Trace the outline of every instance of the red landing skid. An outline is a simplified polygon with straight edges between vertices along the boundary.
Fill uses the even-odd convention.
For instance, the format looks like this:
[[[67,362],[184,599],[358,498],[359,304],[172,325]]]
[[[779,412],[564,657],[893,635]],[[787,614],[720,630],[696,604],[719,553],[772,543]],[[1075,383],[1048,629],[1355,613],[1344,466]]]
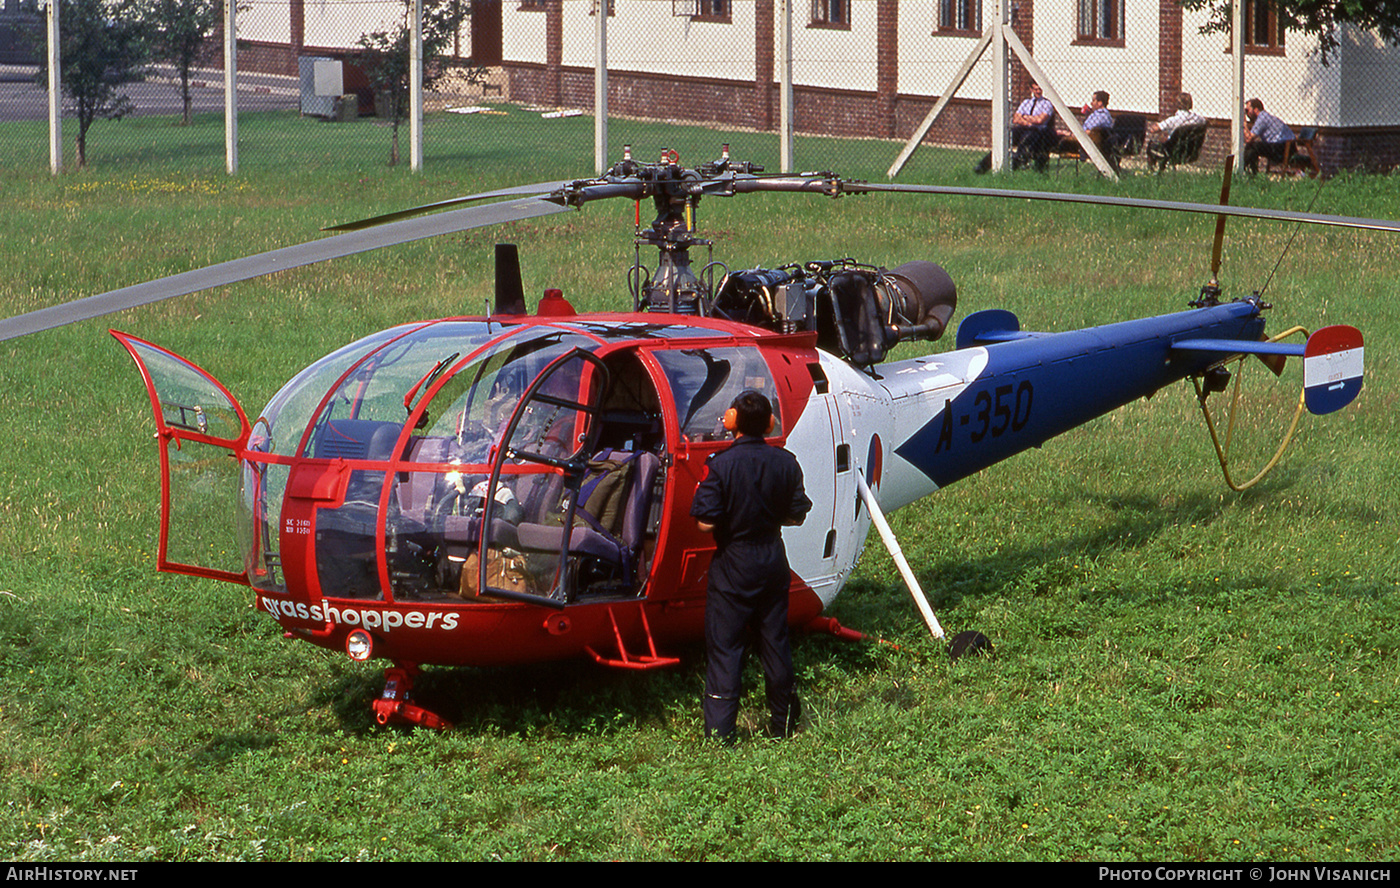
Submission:
[[[385,670],[386,685],[379,699],[371,704],[379,724],[409,724],[438,729],[450,729],[452,724],[428,710],[409,702],[413,681],[420,671],[415,664],[397,664]]]

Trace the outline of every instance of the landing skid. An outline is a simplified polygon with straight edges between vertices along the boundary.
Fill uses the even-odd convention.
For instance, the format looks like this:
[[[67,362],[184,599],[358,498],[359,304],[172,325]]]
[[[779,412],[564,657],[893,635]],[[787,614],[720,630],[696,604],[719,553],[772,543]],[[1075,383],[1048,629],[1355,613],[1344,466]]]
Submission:
[[[393,666],[385,669],[386,684],[380,697],[372,703],[378,724],[408,724],[436,729],[450,729],[452,724],[431,711],[409,702],[413,683],[420,670],[416,665],[397,663]]]

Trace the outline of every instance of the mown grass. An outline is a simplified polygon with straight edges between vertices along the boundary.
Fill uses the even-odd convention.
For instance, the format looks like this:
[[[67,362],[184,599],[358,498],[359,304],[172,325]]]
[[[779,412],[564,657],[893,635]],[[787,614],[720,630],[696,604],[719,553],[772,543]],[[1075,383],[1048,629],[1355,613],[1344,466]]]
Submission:
[[[418,696],[457,723],[450,732],[378,728],[367,707],[382,685],[379,669],[285,639],[239,588],[153,572],[158,483],[148,404],[126,356],[102,331],[114,325],[200,361],[255,411],[298,369],[343,342],[406,319],[480,309],[490,297],[490,246],[500,238],[521,243],[527,290],[559,285],[584,308],[618,307],[631,250],[631,206],[615,205],[385,251],[188,297],[0,345],[0,427],[9,430],[0,499],[0,850],[10,859],[1043,860],[1383,860],[1398,857],[1400,764],[1392,717],[1400,698],[1397,410],[1400,238],[1308,229],[1290,247],[1265,295],[1275,306],[1271,328],[1352,321],[1367,332],[1368,383],[1358,402],[1335,417],[1308,420],[1280,469],[1244,495],[1225,490],[1189,389],[1166,390],[891,516],[945,627],[988,632],[997,657],[951,664],[923,628],[886,554],[873,541],[832,616],[883,640],[863,645],[806,637],[796,647],[808,722],[793,742],[769,745],[754,736],[760,700],[746,701],[743,743],[727,753],[700,742],[701,651],[673,671],[634,676],[570,663],[505,670],[427,670]],[[520,151],[464,150],[416,175],[330,153],[309,163],[247,163],[236,179],[180,156],[143,162],[118,123],[94,131],[95,168],[54,178],[22,166],[0,178],[7,215],[0,307],[6,315],[311,237],[322,225],[499,185],[587,173],[592,124],[571,118],[550,129],[522,121]],[[1005,306],[1029,328],[1054,330],[1179,309],[1206,278],[1213,219],[958,199],[761,197],[705,201],[699,218],[732,267],[844,255],[888,265],[920,257],[944,262],[959,283],[963,312]],[[1230,294],[1257,288],[1279,259],[1291,227],[1230,222],[1223,280]],[[1341,176],[1324,186],[1318,211],[1400,218],[1393,178]],[[1250,391],[1268,406],[1246,431],[1240,471],[1266,460],[1297,391],[1250,373]],[[1181,173],[1108,184],[1080,175],[1075,186],[1147,197],[1213,201],[1214,177]],[[635,123],[627,135],[642,157],[663,145],[706,157],[718,133]],[[1314,197],[1309,183],[1237,181],[1235,203],[1302,208]],[[878,178],[895,146],[845,142],[846,172]],[[241,127],[274,145],[304,123],[273,118]],[[728,135],[737,156],[756,157],[745,134]],[[1006,179],[1014,187],[1067,184],[1060,179]],[[982,185],[967,169],[944,180]]]

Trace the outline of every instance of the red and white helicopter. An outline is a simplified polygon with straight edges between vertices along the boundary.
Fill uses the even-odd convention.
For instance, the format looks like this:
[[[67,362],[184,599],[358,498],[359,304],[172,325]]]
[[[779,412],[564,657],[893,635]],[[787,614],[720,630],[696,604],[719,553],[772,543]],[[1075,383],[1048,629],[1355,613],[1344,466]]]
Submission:
[[[498,246],[496,307],[492,315],[408,323],[367,336],[318,360],[286,384],[252,422],[225,387],[192,362],[158,346],[113,330],[140,368],[155,411],[163,479],[159,569],[250,585],[257,605],[294,637],[362,659],[387,658],[386,687],[374,706],[378,719],[444,727],[443,719],[410,701],[420,665],[507,665],[585,656],[605,665],[642,670],[672,664],[677,644],[702,637],[707,569],[714,545],[687,515],[707,457],[728,444],[721,417],[737,393],[750,388],[770,396],[778,417],[770,438],[798,455],[814,507],[802,526],[784,530],[792,568],[792,625],[856,637],[823,614],[847,581],[875,522],[937,638],[943,635],[882,515],[1180,379],[1195,378],[1202,394],[1223,387],[1225,359],[1253,352],[1276,364],[1289,354],[1303,357],[1305,403],[1315,414],[1336,410],[1354,399],[1361,385],[1362,337],[1353,327],[1325,327],[1299,345],[1267,341],[1259,296],[1227,301],[1209,284],[1189,311],[1060,333],[1023,332],[1010,311],[980,310],[959,324],[954,350],[898,361],[884,359],[900,340],[940,338],[954,313],[957,290],[942,267],[920,260],[889,270],[840,259],[734,272],[710,261],[697,275],[691,268],[695,207],[702,198],[760,192],[965,194],[1123,205],[1400,231],[1397,222],[1228,207],[1220,206],[1030,192],[863,183],[827,174],[770,177],[726,153],[716,162],[686,169],[671,154],[650,165],[625,159],[602,177],[493,191],[354,223],[336,235],[0,321],[0,340],[313,262],[426,237],[575,209],[597,198],[629,198],[638,204],[631,312],[579,315],[559,291],[548,291],[533,313],[526,308],[514,247]],[[228,507],[219,490],[236,496],[236,547],[214,532]],[[660,250],[654,272],[640,262],[644,244]],[[640,204],[651,198],[656,220],[643,229]],[[957,644],[978,649],[986,638],[964,632]]]

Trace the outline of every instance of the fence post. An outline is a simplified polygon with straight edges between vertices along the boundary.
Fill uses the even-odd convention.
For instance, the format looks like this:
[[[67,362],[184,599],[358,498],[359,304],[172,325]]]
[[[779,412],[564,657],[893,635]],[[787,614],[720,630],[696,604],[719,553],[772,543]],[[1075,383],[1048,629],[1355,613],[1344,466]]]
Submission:
[[[607,168],[608,128],[608,117],[607,94],[608,87],[607,66],[607,36],[608,0],[595,0],[595,95],[594,99],[595,125],[595,173],[601,176]]]
[[[238,170],[238,120],[237,105],[236,12],[237,0],[224,0],[224,35],[223,48],[224,60],[225,134],[226,167],[228,175],[235,175]]]
[[[63,160],[62,147],[61,100],[59,9],[60,0],[48,0],[47,9],[47,50],[49,141],[51,174],[61,173]]]
[[[1000,172],[1010,164],[1011,155],[1010,86],[1011,73],[1010,56],[1005,36],[1010,27],[1010,4],[997,1],[992,4],[993,14],[998,31],[992,43],[993,59],[993,85],[990,109],[992,171]]]
[[[793,59],[793,0],[780,0],[781,31],[779,64],[780,84],[780,113],[779,128],[781,173],[792,173],[794,166],[794,104],[792,75]]]
[[[410,169],[414,172],[421,172],[423,165],[423,0],[413,0],[409,50],[410,80],[409,88],[410,94]]]
[[[1234,3],[1232,11],[1232,27],[1231,38],[1233,54],[1232,61],[1232,96],[1233,108],[1230,116],[1232,128],[1230,143],[1236,171],[1244,171],[1244,148],[1243,125],[1245,39],[1244,20],[1244,3]]]

